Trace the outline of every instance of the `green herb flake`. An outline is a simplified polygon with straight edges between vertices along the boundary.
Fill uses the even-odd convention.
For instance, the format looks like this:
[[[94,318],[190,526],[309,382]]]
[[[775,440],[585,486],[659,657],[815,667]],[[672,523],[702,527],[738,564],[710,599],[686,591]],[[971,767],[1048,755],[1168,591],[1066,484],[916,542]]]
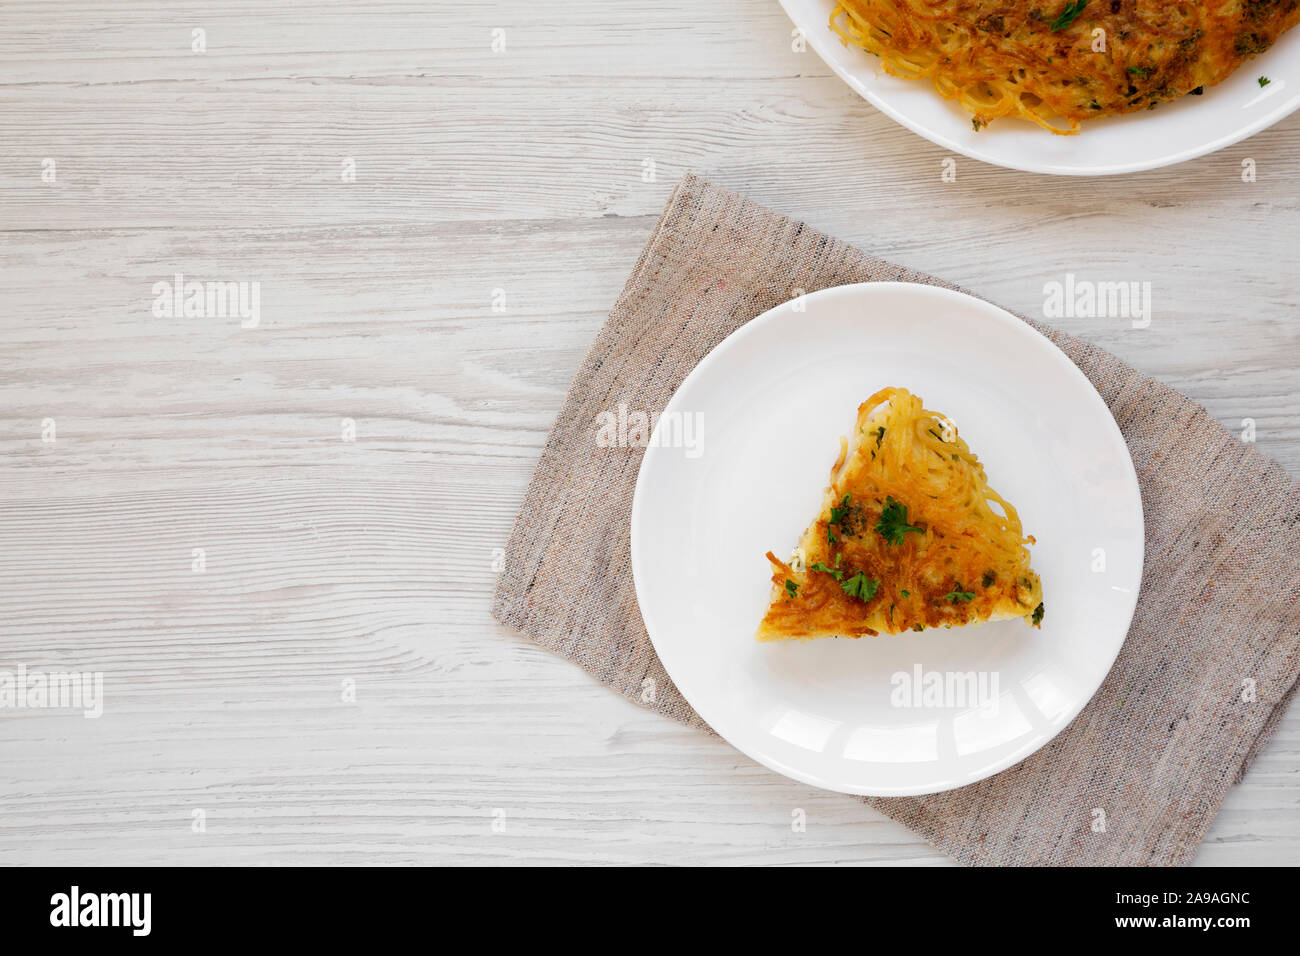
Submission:
[[[824,572],[832,575],[838,581],[843,581],[843,572],[829,567],[824,562],[818,562],[810,566],[811,570]]]
[[[874,597],[879,586],[879,581],[868,578],[860,571],[841,583],[841,587],[848,595],[867,601]]]
[[[909,591],[904,589],[901,592],[902,597],[906,598],[910,597],[910,593]]]
[[[943,597],[952,603],[958,603],[956,602],[966,603],[973,599],[975,595],[973,591],[964,591],[958,581],[955,585],[955,589],[947,594]]]
[[[832,506],[827,525],[827,535],[828,545],[835,545],[838,541],[831,530],[832,527],[839,526],[843,534],[842,521],[849,515],[850,509],[851,494],[846,493],[842,498],[839,506]]]
[[[1045,610],[1044,605],[1041,601],[1034,611],[1031,618],[1031,622],[1033,626],[1040,626],[1043,619]]]
[[[984,573],[981,580],[981,587],[988,588],[996,581],[996,575],[994,571],[990,570]]]
[[[898,545],[903,543],[907,532],[924,533],[924,529],[916,526],[908,525],[907,507],[897,502],[891,496],[886,498],[886,503],[876,527],[877,532],[890,544]]]
[[[1087,0],[1075,0],[1075,2],[1068,3],[1057,18],[1051,25],[1051,32],[1059,32],[1067,28],[1072,24],[1087,5]]]
[[[1259,79],[1259,86],[1267,86],[1271,82],[1267,76],[1261,76]]]
[[[849,512],[849,503],[851,499],[851,494],[845,494],[841,500],[841,505],[831,507],[830,517],[827,524],[835,525],[839,525]]]
[[[789,579],[785,581],[784,587],[790,599],[793,599],[797,594],[799,586],[797,583]]]

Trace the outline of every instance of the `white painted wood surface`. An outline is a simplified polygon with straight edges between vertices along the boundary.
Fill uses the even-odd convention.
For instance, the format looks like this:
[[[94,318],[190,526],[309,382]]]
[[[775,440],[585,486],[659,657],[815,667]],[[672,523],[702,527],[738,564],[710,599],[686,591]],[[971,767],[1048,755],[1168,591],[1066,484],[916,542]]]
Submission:
[[[891,123],[837,82],[813,54],[792,52],[789,25],[774,0],[643,3],[233,2],[4,4],[0,16],[0,667],[104,671],[106,712],[98,721],[55,710],[12,710],[0,716],[0,863],[395,863],[400,862],[945,863],[918,838],[851,799],[783,780],[717,741],[640,710],[488,618],[494,548],[501,547],[568,384],[679,175],[690,169],[896,261],[946,276],[1017,311],[1039,312],[1045,282],[1064,277],[1151,281],[1156,312],[1149,330],[1113,318],[1058,321],[1193,397],[1233,431],[1254,419],[1259,448],[1300,476],[1300,323],[1297,282],[1300,116],[1231,149],[1175,168],[1116,179],[1065,180],[1014,173],[958,158],[956,183],[940,182],[944,152]],[[1220,813],[1197,862],[1280,863],[1300,860],[1300,716],[1294,711]],[[152,284],[179,272],[200,280],[261,282],[261,325],[245,330],[236,319],[154,317]],[[191,52],[193,28],[205,30],[206,53]],[[205,549],[206,572],[191,570],[193,548]],[[1256,161],[1257,182],[1241,181],[1245,158]],[[807,831],[792,831],[793,810],[807,811]],[[355,421],[356,441],[341,440],[341,420]]]

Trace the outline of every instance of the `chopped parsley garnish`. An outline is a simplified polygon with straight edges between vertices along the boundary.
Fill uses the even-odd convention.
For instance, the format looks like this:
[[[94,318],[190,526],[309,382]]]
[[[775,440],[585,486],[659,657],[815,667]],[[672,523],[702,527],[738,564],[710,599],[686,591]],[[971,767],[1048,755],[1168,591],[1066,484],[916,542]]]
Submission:
[[[869,600],[875,595],[880,581],[867,578],[860,570],[849,579],[841,583],[841,587],[847,594],[865,601]]]
[[[838,525],[849,512],[849,503],[851,498],[851,494],[846,493],[841,500],[840,506],[832,506],[828,524]]]
[[[1145,67],[1128,67],[1126,72],[1140,78],[1145,78],[1149,76],[1151,72],[1151,68]]]
[[[797,583],[789,579],[785,581],[784,587],[790,599],[796,597],[799,586]]]
[[[839,543],[830,529],[834,526],[839,526],[842,534],[844,533],[843,522],[850,512],[849,504],[851,500],[851,494],[846,493],[843,497],[839,506],[832,506],[827,524],[827,533],[828,545]]]
[[[810,566],[811,570],[820,571],[830,574],[838,581],[843,581],[843,572],[829,567],[823,562],[818,562]]]
[[[879,448],[882,442],[886,430],[884,426],[880,426],[875,432],[876,438],[876,447]]]
[[[1031,618],[1031,623],[1035,626],[1041,625],[1044,615],[1044,605],[1041,601],[1034,611]]]
[[[907,532],[924,533],[924,529],[908,524],[907,507],[897,502],[891,496],[886,498],[886,505],[875,528],[887,542],[895,545],[902,544]]]
[[[910,597],[910,593],[909,591],[905,589],[901,591],[901,595],[905,598]]]
[[[955,589],[943,596],[952,603],[960,602],[965,603],[973,599],[975,595],[973,591],[967,591],[963,590],[959,582],[955,584]]]
[[[994,571],[990,570],[984,573],[981,580],[981,587],[988,588],[996,581],[996,575]]]
[[[1051,32],[1058,32],[1067,28],[1071,25],[1087,5],[1087,0],[1075,0],[1075,2],[1068,3],[1061,13],[1051,25]]]
[[[1261,88],[1269,85],[1270,81],[1267,77],[1261,75],[1258,79],[1258,84]]]

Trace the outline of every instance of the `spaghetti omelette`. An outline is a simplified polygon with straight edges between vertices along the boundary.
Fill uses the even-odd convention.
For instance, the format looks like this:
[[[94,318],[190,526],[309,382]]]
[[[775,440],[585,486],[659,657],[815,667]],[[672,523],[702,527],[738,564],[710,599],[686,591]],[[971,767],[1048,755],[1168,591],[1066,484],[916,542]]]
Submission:
[[[971,115],[976,130],[1002,116],[1018,116],[1059,134],[1074,134],[1087,119],[1145,110],[1219,83],[1248,58],[1267,49],[1300,18],[1300,0],[1223,0],[1214,4],[1197,0],[1043,0],[1027,3],[988,2],[984,0],[838,0],[829,24],[845,43],[879,56],[885,72],[905,78],[929,78],[942,96],[954,100]]]
[[[1030,568],[1029,548],[1035,538],[1024,536],[1017,510],[989,486],[980,461],[945,417],[924,408],[920,399],[904,389],[889,387],[877,392],[859,407],[852,438],[842,438],[819,515],[805,532],[790,562],[766,554],[773,570],[770,604],[755,636],[761,641],[888,634],[1019,617],[1038,627],[1044,615],[1041,581]]]

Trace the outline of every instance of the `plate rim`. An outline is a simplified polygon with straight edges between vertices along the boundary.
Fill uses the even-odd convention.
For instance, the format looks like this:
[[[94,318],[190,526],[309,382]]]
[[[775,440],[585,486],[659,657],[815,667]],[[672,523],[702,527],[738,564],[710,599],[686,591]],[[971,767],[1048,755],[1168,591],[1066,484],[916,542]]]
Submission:
[[[1131,451],[1109,407],[1083,371],[1048,337],[1015,314],[975,295],[927,283],[895,281],[870,281],[833,286],[805,294],[804,301],[889,290],[934,295],[986,311],[989,318],[1002,323],[1030,341],[1037,340],[1084,385],[1088,400],[1098,407],[1114,437],[1124,449],[1124,479],[1139,516],[1137,573],[1127,606],[1123,608],[1123,632],[1106,667],[1095,685],[1050,735],[1019,748],[968,779],[936,788],[927,785],[847,788],[796,767],[789,766],[737,743],[719,729],[698,702],[676,678],[655,637],[656,629],[642,583],[637,530],[644,522],[643,476],[660,449],[655,440],[659,423],[654,427],[638,470],[629,519],[629,557],[638,609],[657,658],[683,698],[718,736],[750,759],[789,778],[829,791],[876,797],[914,796],[939,793],[975,784],[1017,765],[1053,741],[1070,726],[1097,694],[1126,643],[1141,592],[1145,563],[1145,511]],[[736,328],[718,343],[688,372],[665,404],[658,421],[668,418],[680,394],[695,376],[705,374],[718,355],[735,346],[734,342],[764,324],[779,320],[791,304],[786,300]]]
[[[1173,166],[1219,151],[1244,140],[1274,125],[1300,109],[1300,94],[1281,102],[1278,107],[1235,130],[1200,145],[1151,159],[1100,166],[1073,166],[1065,164],[1022,162],[995,157],[976,147],[961,144],[944,134],[910,118],[905,112],[896,108],[860,80],[856,74],[833,60],[827,52],[837,40],[828,28],[824,36],[796,17],[789,0],[779,0],[781,7],[794,26],[804,31],[804,37],[826,66],[855,92],[896,123],[936,145],[980,162],[1022,172],[1061,176],[1114,176]]]

